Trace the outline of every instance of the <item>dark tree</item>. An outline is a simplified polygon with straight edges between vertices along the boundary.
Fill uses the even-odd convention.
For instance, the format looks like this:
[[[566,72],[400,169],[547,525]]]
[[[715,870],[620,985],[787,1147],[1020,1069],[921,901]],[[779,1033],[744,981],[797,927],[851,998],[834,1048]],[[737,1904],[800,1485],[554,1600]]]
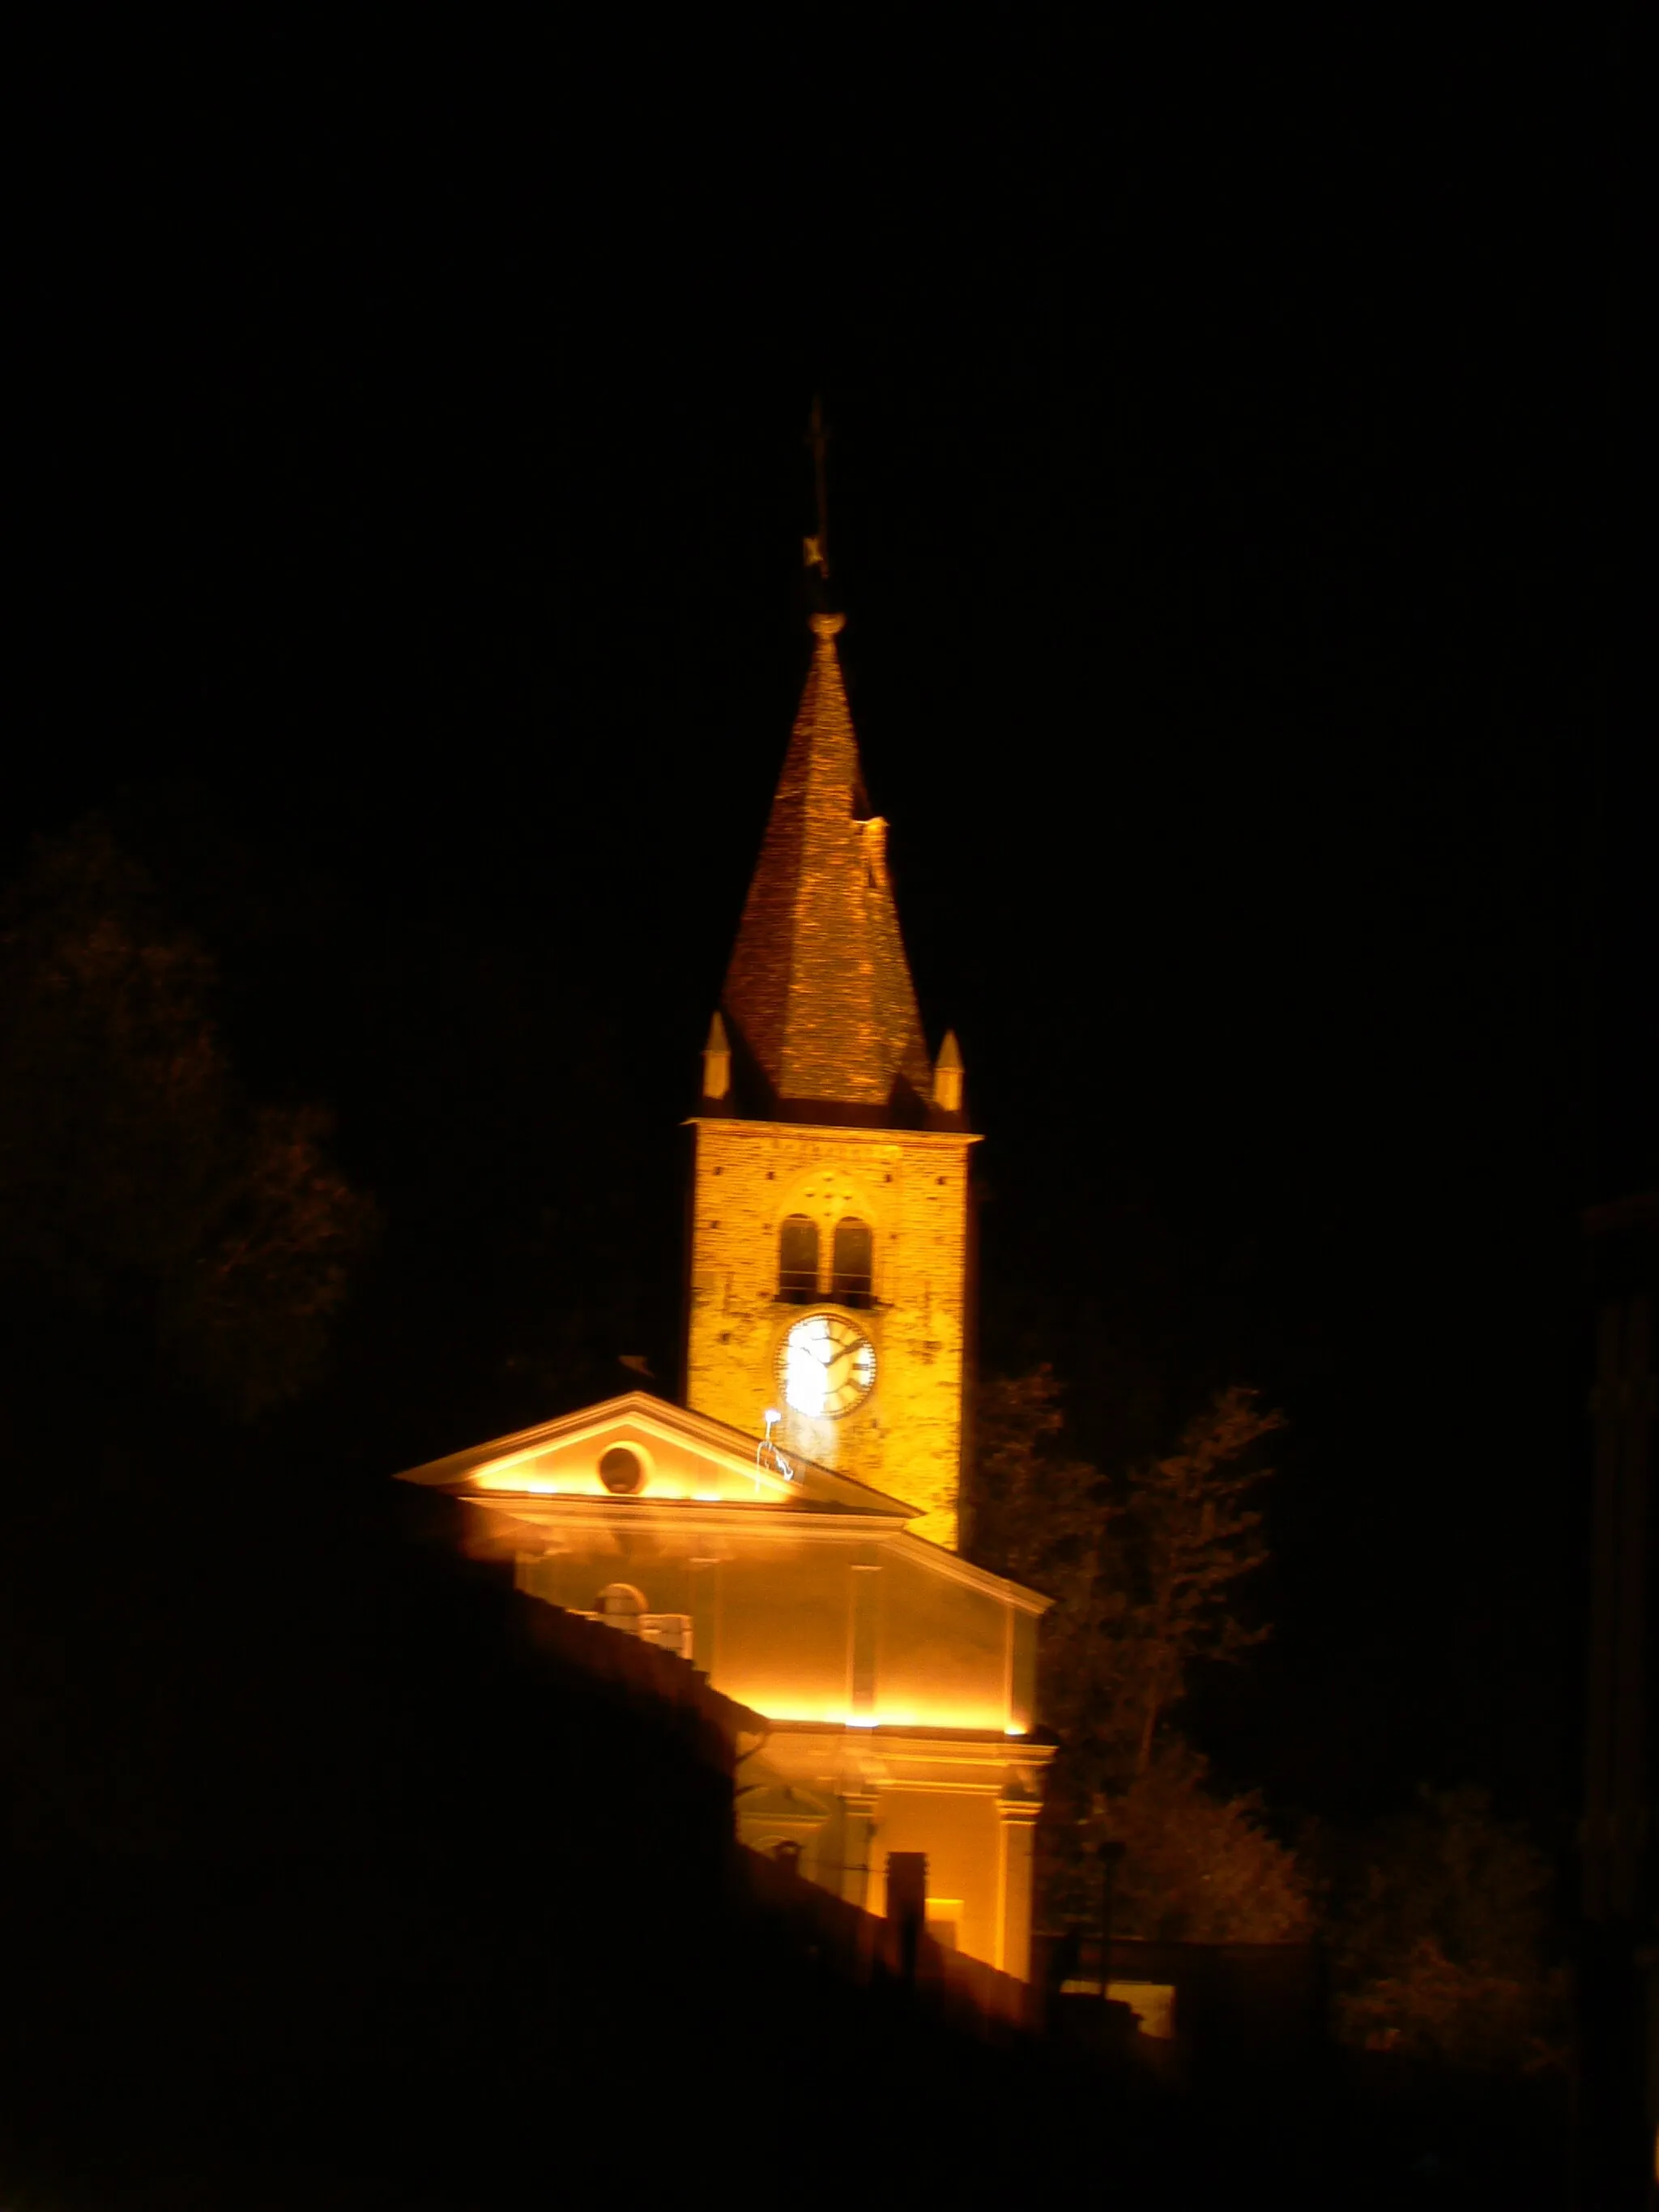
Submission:
[[[328,1158],[326,1117],[311,1107],[255,1105],[238,1085],[210,1018],[213,970],[204,950],[167,922],[155,886],[104,828],[94,823],[42,848],[6,901],[0,928],[0,1271],[12,1314],[33,1328],[54,1316],[142,1362],[158,1351],[229,1410],[246,1415],[295,1394],[315,1375],[373,1212]]]
[[[1061,1736],[1042,1855],[1048,1915],[1092,1914],[1100,1903],[1103,1847],[1124,1846],[1114,1921],[1122,1933],[1196,1940],[1276,1941],[1307,1932],[1311,1909],[1293,1856],[1267,1832],[1255,1796],[1222,1798],[1209,1786],[1206,1760],[1170,1723],[1201,1664],[1238,1660],[1267,1634],[1265,1626],[1247,1624],[1235,1605],[1236,1585],[1266,1558],[1258,1515],[1245,1501],[1268,1474],[1254,1455],[1261,1439],[1284,1425],[1282,1414],[1259,1412],[1249,1390],[1226,1389],[1187,1425],[1176,1451],[1131,1467],[1114,1480],[1067,1450],[1060,1385],[1048,1367],[985,1383],[977,1410],[971,1549],[980,1562],[1044,1591],[1056,1601],[1043,1626],[1039,1717]]]

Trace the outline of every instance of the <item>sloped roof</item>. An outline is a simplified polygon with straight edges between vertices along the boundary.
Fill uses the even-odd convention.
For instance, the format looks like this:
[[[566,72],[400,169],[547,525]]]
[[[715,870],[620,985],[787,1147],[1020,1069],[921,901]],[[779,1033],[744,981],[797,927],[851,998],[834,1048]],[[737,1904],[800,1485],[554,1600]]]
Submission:
[[[931,1096],[932,1071],[887,869],[884,822],[871,815],[835,641],[843,618],[822,613],[811,618],[817,644],[722,992],[721,1008],[748,1058],[771,1091],[771,1103],[792,1117],[833,1121],[846,1112],[872,1120],[910,1120]]]

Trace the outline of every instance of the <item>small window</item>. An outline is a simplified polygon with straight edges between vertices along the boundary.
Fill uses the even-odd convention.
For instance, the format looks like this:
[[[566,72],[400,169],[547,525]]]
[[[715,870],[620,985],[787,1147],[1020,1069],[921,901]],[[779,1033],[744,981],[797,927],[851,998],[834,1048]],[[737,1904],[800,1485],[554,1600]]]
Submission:
[[[817,1297],[818,1267],[818,1232],[816,1224],[805,1215],[795,1214],[785,1219],[780,1232],[778,1297],[787,1302],[806,1304]]]
[[[640,1633],[644,1607],[643,1594],[630,1586],[612,1583],[600,1592],[598,1601],[598,1615],[606,1625],[636,1636]]]
[[[614,1446],[605,1452],[600,1460],[599,1470],[601,1480],[608,1492],[619,1496],[634,1495],[643,1487],[644,1468],[639,1454],[624,1446]]]
[[[872,1237],[869,1224],[849,1216],[838,1223],[834,1234],[832,1296],[836,1302],[848,1307],[863,1308],[871,1305],[872,1285]]]

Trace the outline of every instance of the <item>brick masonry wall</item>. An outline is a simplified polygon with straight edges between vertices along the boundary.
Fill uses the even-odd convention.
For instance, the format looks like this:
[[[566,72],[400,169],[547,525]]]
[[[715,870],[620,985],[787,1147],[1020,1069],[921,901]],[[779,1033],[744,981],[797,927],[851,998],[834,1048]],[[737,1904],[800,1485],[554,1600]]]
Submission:
[[[688,1331],[688,1397],[691,1407],[758,1437],[765,1408],[781,1407],[783,1446],[921,1507],[915,1533],[955,1549],[962,1443],[969,1146],[968,1133],[821,1127],[704,1119],[696,1124]],[[803,1212],[818,1223],[824,1305],[835,1223],[849,1213],[868,1222],[874,1231],[874,1309],[851,1316],[876,1346],[877,1381],[867,1400],[840,1419],[807,1419],[782,1406],[779,1360],[785,1334],[804,1309],[777,1299],[778,1237],[783,1219]]]

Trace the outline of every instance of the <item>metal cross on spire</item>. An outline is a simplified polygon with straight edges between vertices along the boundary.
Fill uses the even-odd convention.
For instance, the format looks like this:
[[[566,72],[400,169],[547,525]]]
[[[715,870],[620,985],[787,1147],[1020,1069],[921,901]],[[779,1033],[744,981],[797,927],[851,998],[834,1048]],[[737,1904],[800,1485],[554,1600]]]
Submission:
[[[829,581],[825,453],[830,434],[823,422],[820,396],[814,395],[805,443],[813,453],[817,529],[816,536],[806,538],[803,543],[805,567],[817,569],[821,581]]]

